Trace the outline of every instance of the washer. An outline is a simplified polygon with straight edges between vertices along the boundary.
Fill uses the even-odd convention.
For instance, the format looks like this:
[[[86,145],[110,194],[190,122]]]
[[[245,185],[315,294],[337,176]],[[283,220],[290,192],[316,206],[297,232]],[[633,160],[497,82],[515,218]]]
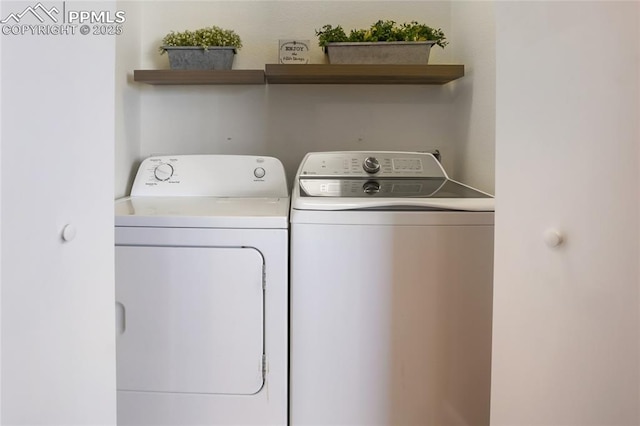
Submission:
[[[281,425],[287,423],[288,220],[289,200],[284,170],[279,160],[270,157],[207,155],[161,156],[148,158],[140,165],[130,196],[115,202],[115,233],[118,425]]]
[[[414,425],[427,426],[489,424],[494,202],[493,196],[450,179],[433,154],[409,152],[328,152],[307,154],[300,166],[293,184],[291,218],[290,351],[290,421],[292,425]]]

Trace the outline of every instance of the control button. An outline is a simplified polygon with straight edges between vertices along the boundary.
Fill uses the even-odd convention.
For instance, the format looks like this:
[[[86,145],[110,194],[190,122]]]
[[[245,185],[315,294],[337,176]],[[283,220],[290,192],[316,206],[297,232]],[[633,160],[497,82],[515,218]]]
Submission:
[[[254,169],[254,176],[259,179],[263,178],[265,176],[266,172],[264,168],[260,167]]]
[[[157,180],[161,181],[165,181],[169,180],[172,176],[174,172],[174,167],[167,163],[163,163],[155,167],[154,171],[154,175]]]
[[[364,160],[363,165],[363,167],[364,171],[370,174],[377,173],[380,169],[380,164],[378,160],[374,157],[368,157]]]

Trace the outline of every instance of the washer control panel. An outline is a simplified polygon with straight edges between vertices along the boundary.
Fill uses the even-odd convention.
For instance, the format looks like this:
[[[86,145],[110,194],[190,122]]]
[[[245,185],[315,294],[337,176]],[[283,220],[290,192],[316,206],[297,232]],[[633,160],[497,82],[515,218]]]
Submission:
[[[256,196],[273,197],[287,196],[287,187],[283,166],[279,160],[271,157],[236,155],[178,155],[174,156],[156,156],[145,159],[139,167],[131,192],[131,196],[207,196],[230,197]]]
[[[365,152],[348,151],[344,152],[320,152],[307,154],[300,167],[299,173],[300,177],[314,178],[331,177],[373,177],[396,178],[447,178],[446,173],[434,155],[430,153],[406,152]]]

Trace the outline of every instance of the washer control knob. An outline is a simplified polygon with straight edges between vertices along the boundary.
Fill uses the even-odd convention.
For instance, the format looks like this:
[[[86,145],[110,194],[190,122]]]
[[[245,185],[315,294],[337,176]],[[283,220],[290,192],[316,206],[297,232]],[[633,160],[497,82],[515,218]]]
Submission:
[[[154,170],[154,175],[157,180],[161,181],[165,181],[169,180],[172,176],[174,172],[174,169],[172,165],[167,163],[162,163],[157,166]]]
[[[364,171],[370,174],[372,174],[377,173],[380,169],[380,165],[378,160],[374,157],[368,157],[364,160],[363,165],[363,167]]]
[[[373,181],[368,181],[364,183],[363,188],[364,193],[373,195],[374,194],[379,193],[380,189],[380,185],[379,182]]]
[[[265,169],[261,167],[258,167],[254,169],[254,176],[259,179],[263,178],[266,174],[266,173]]]

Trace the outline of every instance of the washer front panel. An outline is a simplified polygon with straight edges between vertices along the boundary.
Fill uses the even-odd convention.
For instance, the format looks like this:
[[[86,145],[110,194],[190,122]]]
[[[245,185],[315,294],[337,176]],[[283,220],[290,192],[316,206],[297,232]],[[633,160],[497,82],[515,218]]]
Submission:
[[[437,426],[462,424],[489,425],[491,349],[493,226],[443,223],[428,225],[384,225],[346,224],[340,220],[350,213],[377,217],[387,212],[304,212],[309,215],[335,216],[332,224],[291,223],[290,425],[406,425]],[[421,216],[466,215],[473,224],[475,216],[488,216],[489,213],[427,212]]]

